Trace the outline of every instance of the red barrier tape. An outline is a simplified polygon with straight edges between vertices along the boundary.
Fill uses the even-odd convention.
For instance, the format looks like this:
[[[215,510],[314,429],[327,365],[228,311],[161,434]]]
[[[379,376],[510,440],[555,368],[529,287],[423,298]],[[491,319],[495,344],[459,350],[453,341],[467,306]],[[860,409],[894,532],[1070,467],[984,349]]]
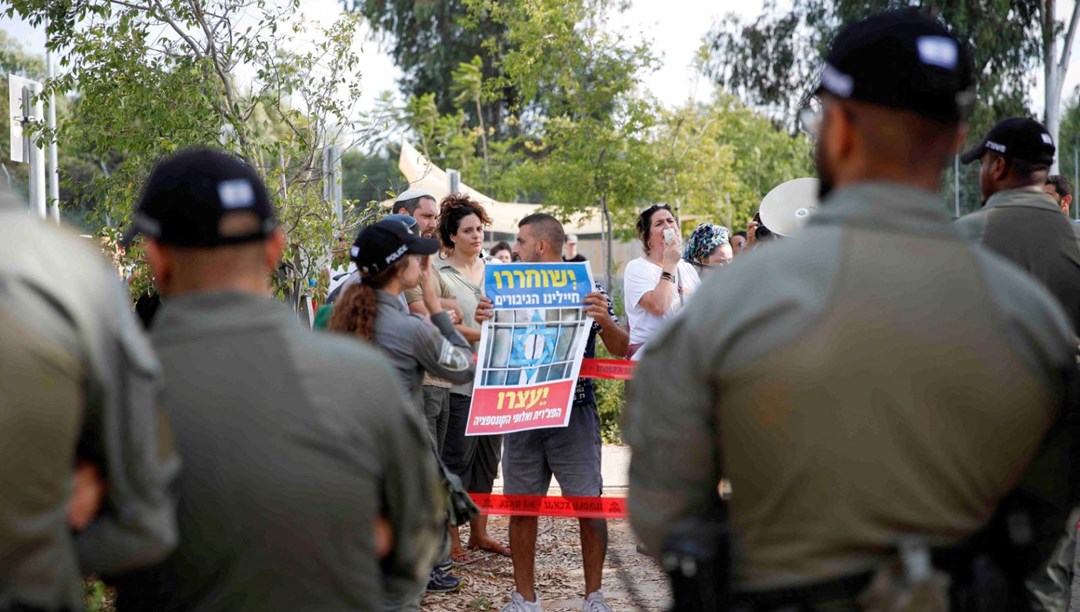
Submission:
[[[636,362],[624,360],[612,359],[595,359],[587,358],[582,360],[582,365],[579,374],[580,377],[620,380],[628,381],[632,378]]]
[[[485,515],[535,516],[618,519],[627,517],[626,499],[615,497],[560,497],[504,495],[470,493],[471,497]]]
[[[627,360],[613,359],[604,359],[584,358],[579,373],[579,377],[599,379],[610,379],[627,381],[631,380],[636,362]],[[474,363],[479,357],[474,352],[473,357]]]

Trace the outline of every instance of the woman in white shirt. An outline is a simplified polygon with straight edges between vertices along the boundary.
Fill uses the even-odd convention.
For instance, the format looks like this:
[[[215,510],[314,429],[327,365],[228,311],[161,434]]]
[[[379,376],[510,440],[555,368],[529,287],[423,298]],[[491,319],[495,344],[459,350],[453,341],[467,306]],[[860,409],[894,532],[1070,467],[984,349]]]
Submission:
[[[681,259],[682,247],[676,220],[669,206],[661,203],[652,205],[641,212],[637,222],[638,237],[642,242],[644,255],[629,262],[624,271],[624,292],[630,335],[628,357],[632,356],[662,325],[665,320],[679,311],[700,283],[698,275],[691,265]]]

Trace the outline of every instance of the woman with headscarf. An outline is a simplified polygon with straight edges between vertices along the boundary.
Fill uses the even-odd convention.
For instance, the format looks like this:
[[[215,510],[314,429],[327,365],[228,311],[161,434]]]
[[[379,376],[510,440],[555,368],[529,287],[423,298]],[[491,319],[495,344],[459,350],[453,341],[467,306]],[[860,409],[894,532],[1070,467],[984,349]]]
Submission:
[[[694,267],[700,276],[708,270],[726,265],[733,260],[733,251],[730,242],[730,231],[725,227],[706,222],[699,225],[689,237],[684,248],[683,259]]]

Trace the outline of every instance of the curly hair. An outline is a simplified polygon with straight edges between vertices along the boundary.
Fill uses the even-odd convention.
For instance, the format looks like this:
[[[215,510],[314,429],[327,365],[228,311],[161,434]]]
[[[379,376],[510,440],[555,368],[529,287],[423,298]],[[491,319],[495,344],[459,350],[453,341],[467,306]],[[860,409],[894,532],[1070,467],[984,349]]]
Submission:
[[[483,206],[469,198],[466,194],[460,193],[447,195],[441,202],[440,206],[438,232],[440,240],[444,248],[453,249],[453,243],[451,237],[457,233],[462,219],[470,215],[476,215],[484,226],[492,225],[492,221]]]
[[[332,331],[345,333],[354,335],[369,342],[374,342],[374,330],[377,314],[377,299],[376,290],[384,286],[392,279],[408,264],[408,258],[404,257],[395,262],[386,269],[373,276],[362,276],[362,282],[350,284],[335,302],[328,328]]]
[[[665,203],[656,203],[642,210],[637,220],[636,225],[637,235],[643,246],[643,250],[646,255],[649,253],[650,249],[648,242],[648,237],[652,218],[655,213],[660,210],[666,210],[671,212],[670,206]]]

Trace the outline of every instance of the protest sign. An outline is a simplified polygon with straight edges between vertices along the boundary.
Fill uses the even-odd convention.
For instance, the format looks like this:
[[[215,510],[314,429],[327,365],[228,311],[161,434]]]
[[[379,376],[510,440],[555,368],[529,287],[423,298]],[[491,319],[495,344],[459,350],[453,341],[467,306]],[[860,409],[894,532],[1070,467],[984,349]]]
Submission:
[[[486,265],[483,290],[494,306],[494,317],[482,325],[477,369],[466,435],[487,435],[554,427],[565,427],[569,420],[574,391],[592,321],[583,312],[584,297],[595,287],[587,263],[520,264]]]

